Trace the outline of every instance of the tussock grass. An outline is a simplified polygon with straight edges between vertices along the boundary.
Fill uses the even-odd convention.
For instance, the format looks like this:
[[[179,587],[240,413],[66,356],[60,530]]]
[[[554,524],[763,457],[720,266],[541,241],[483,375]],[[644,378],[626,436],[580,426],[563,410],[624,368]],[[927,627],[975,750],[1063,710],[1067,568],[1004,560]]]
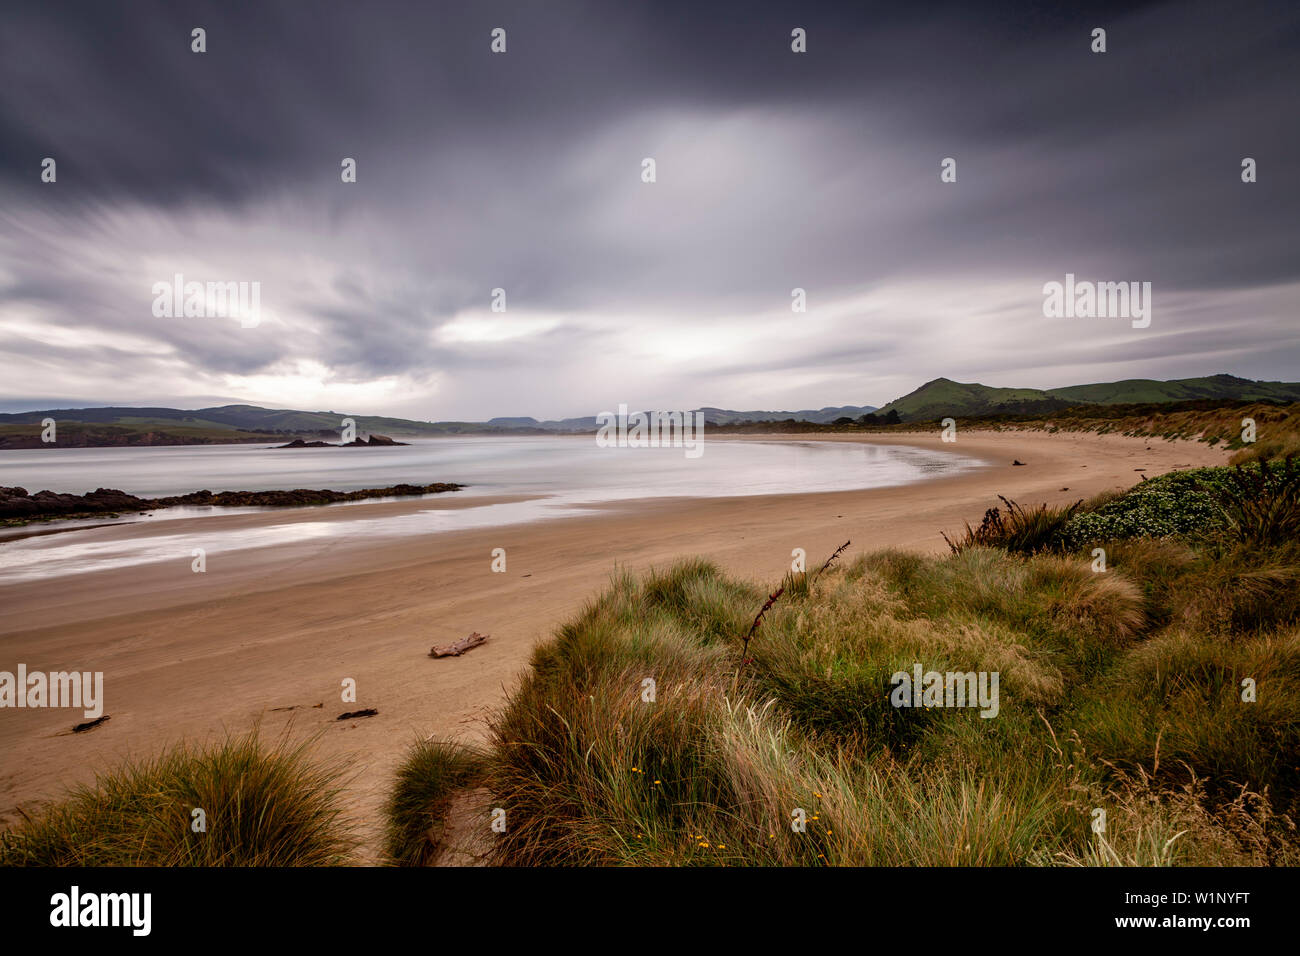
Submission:
[[[997,548],[1016,554],[1030,554],[1062,550],[1065,544],[1067,524],[1082,505],[1082,501],[1067,506],[1051,507],[1046,504],[1030,507],[1025,506],[999,495],[1003,506],[988,508],[978,528],[967,523],[963,533],[951,540],[945,532],[943,536],[954,554],[974,547]]]
[[[1300,540],[1300,462],[1294,453],[1275,463],[1261,458],[1255,466],[1238,465],[1224,472],[1221,481],[1211,491],[1212,499],[1230,536],[1245,545],[1259,547]]]
[[[530,672],[493,719],[486,784],[513,821],[496,842],[495,862],[530,865],[1251,865],[1296,863],[1300,845],[1293,822],[1300,795],[1300,544],[1290,538],[1294,507],[1285,475],[1272,502],[1256,506],[1269,464],[1239,471],[1205,470],[1059,508],[1025,508],[1007,500],[940,559],[888,549],[814,573],[788,573],[777,590],[732,580],[706,562],[689,560],[638,578],[624,574],[534,654]],[[998,672],[998,716],[985,720],[975,708],[896,708],[889,698],[894,674],[917,666],[942,673]],[[1091,548],[1103,542],[1108,565],[1098,571]],[[1242,700],[1244,679],[1254,680],[1255,701]],[[1101,809],[1109,822],[1100,834],[1091,825]],[[652,703],[642,697],[647,677],[657,689]],[[1087,535],[1071,536],[1070,527],[1086,520]]]
[[[1300,752],[1300,619],[1278,592],[1295,579],[1295,551],[1288,545],[1250,550],[1219,541],[1133,537],[1111,544],[1110,568],[1096,573],[1088,553],[1023,553],[971,543],[939,559],[889,549],[814,574],[790,573],[744,649],[770,589],[730,579],[706,561],[686,561],[641,577],[623,574],[534,654],[529,673],[492,720],[484,784],[510,815],[509,829],[495,838],[494,862],[521,865],[1249,865],[1296,863]],[[999,672],[998,716],[985,720],[976,709],[893,707],[892,676],[919,663],[926,672]],[[1241,700],[1241,679],[1256,680],[1257,701]],[[1107,811],[1107,829],[1099,835],[1090,826],[1098,808]]]
[[[1027,559],[989,548],[972,548],[943,561],[923,559],[920,565],[891,552],[866,557],[867,566],[876,566],[914,614],[942,620],[951,628],[963,623],[986,627],[998,625],[1012,628],[1038,656],[1053,660],[1065,675],[1079,676],[1104,665],[1118,649],[1131,642],[1145,624],[1141,593],[1128,577],[1117,574],[1095,574],[1087,558],[1043,555]]]
[[[1079,725],[1089,743],[1113,761],[1140,764],[1158,759],[1163,772],[1181,779],[1189,772],[1209,780],[1209,786],[1248,786],[1253,789],[1270,788],[1293,802],[1300,789],[1300,629],[1238,639],[1231,642],[1208,641],[1194,631],[1171,628],[1134,649],[1108,677],[1109,695],[1085,701],[1078,710]],[[1256,701],[1248,704],[1242,700],[1244,679],[1254,681]]]
[[[1182,787],[1159,787],[1143,766],[1131,772],[1116,770],[1114,784],[1104,792],[1094,788],[1088,800],[1106,813],[1104,831],[1092,834],[1081,850],[1060,851],[1053,862],[1070,866],[1255,866],[1300,864],[1300,852],[1295,825],[1290,816],[1278,814],[1266,795],[1240,788],[1231,799],[1213,803],[1194,774]]]
[[[1300,454],[1300,402],[1284,406],[1259,405],[1245,411],[1257,421],[1257,441],[1245,445],[1238,440],[1230,441],[1230,446],[1238,449],[1229,460],[1229,464],[1235,465],[1261,460],[1277,459]],[[1232,435],[1240,424],[1240,418],[1233,416],[1220,426],[1225,434]]]
[[[1229,542],[1198,546],[1167,539],[1133,539],[1106,544],[1110,565],[1141,585],[1144,596],[1144,611],[1155,624],[1179,626],[1224,638],[1269,632],[1300,619],[1300,542],[1291,542],[1273,547],[1251,548]]]
[[[328,866],[348,863],[356,842],[340,814],[340,775],[337,767],[312,763],[306,745],[291,745],[282,739],[268,748],[254,732],[208,747],[177,746],[158,757],[124,765],[98,777],[93,785],[76,788],[67,798],[17,828],[0,835],[0,866]],[[193,832],[194,808],[206,811],[206,832]]]
[[[471,788],[480,782],[485,768],[484,756],[471,746],[426,739],[412,745],[398,771],[396,781],[385,808],[385,849],[389,860],[396,865],[419,866],[429,864],[442,850],[445,831],[445,816],[456,791]]]

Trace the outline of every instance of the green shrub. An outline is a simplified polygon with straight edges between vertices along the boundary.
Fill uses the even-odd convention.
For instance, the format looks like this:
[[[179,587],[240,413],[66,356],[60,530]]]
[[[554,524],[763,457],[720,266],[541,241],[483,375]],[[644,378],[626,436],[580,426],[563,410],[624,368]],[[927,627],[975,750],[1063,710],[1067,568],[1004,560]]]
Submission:
[[[1206,468],[1165,474],[1142,482],[1125,493],[1091,510],[1083,510],[1069,519],[1064,530],[1065,543],[1073,549],[1091,544],[1138,537],[1204,536],[1216,533],[1223,528],[1223,514],[1215,504],[1214,493],[1222,478],[1223,469]]]
[[[1243,544],[1256,547],[1278,544],[1289,541],[1300,541],[1300,462],[1292,455],[1282,460],[1271,462],[1263,460],[1251,465],[1238,465],[1223,472],[1208,490],[1212,502],[1219,512],[1221,523],[1229,535]]]
[[[1205,540],[1230,536],[1248,544],[1273,544],[1300,538],[1300,465],[1290,458],[1279,461],[1257,461],[1232,467],[1204,468],[1170,473],[1146,480],[1112,500],[1089,504],[1067,521],[1063,539],[1069,548],[1137,537],[1177,537]]]

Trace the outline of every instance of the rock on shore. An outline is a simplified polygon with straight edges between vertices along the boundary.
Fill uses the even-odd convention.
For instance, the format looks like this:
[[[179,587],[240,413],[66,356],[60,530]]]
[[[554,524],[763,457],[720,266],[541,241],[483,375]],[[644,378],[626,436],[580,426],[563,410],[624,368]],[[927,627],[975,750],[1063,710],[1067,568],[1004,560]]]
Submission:
[[[406,497],[460,490],[464,486],[454,483],[436,483],[427,485],[401,484],[389,487],[345,492],[329,490],[296,489],[290,490],[213,492],[204,490],[185,495],[151,499],[137,497],[116,489],[100,488],[85,495],[61,494],[46,490],[31,494],[23,487],[0,487],[0,519],[35,519],[58,516],[137,512],[177,506],[194,505],[223,507],[244,506],[303,506],[386,497]]]
[[[46,490],[31,494],[23,487],[0,487],[0,518],[38,517],[78,513],[97,513],[147,510],[150,506],[149,501],[118,490],[101,488],[85,495],[61,494]]]
[[[385,446],[402,446],[410,444],[397,441],[387,436],[371,434],[368,440],[356,439],[347,443],[338,444],[321,441],[306,441],[302,439],[297,439],[276,448],[309,448],[332,447],[362,447]]]

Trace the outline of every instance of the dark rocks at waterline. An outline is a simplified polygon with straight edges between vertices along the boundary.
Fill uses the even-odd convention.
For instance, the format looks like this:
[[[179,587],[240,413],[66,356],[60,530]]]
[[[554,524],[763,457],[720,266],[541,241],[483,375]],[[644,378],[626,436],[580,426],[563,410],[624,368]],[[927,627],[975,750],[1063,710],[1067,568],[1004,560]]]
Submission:
[[[229,507],[236,506],[296,506],[322,504],[386,497],[406,497],[460,490],[462,485],[451,483],[436,483],[428,485],[401,484],[385,488],[367,489],[349,492],[303,489],[264,491],[258,492],[242,491],[214,493],[205,490],[185,495],[156,499],[151,503],[157,507],[168,507],[182,505],[199,505]]]
[[[336,444],[317,440],[308,442],[302,439],[296,439],[284,445],[275,447],[280,449],[298,448],[345,447],[403,446],[410,443],[399,442],[387,436],[372,434],[368,440],[356,439],[347,443]]]
[[[0,487],[0,518],[21,518],[79,514],[96,514],[148,510],[150,502],[119,490],[100,488],[86,495],[62,494],[45,490],[31,494],[23,487]]]
[[[205,506],[228,507],[248,506],[281,507],[306,506],[385,497],[412,497],[460,490],[463,486],[455,483],[436,483],[427,485],[401,484],[389,487],[346,492],[304,489],[261,491],[212,492],[204,490],[185,495],[152,499],[140,498],[119,490],[101,488],[85,495],[63,494],[43,490],[32,495],[23,487],[0,487],[0,519],[39,519],[48,517],[135,512],[178,506]]]

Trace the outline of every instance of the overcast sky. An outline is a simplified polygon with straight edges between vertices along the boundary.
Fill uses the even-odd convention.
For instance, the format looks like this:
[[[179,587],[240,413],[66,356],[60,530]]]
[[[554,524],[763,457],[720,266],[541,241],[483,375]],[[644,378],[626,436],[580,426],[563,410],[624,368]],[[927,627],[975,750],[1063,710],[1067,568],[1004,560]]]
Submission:
[[[1300,4],[1236,2],[1129,5],[991,5],[609,2],[69,3],[7,4],[0,37],[0,410],[95,404],[211,405],[234,402],[432,419],[580,416],[614,408],[793,408],[884,403],[937,376],[1004,386],[1049,387],[1135,377],[1172,378],[1227,372],[1253,378],[1300,380]],[[1123,318],[1044,318],[1042,286],[1069,273],[1086,280],[1152,282],[1152,324],[1140,330]],[[245,328],[237,317],[154,317],[152,287],[179,272],[188,280],[260,282],[260,324]],[[1242,158],[1257,160],[1258,182],[1241,182]],[[191,28],[205,28],[207,53],[191,52]],[[1093,27],[1106,29],[1107,53],[1091,53]],[[356,158],[357,183],[340,181],[343,158]],[[791,313],[793,288],[806,289],[807,313]],[[956,159],[957,182],[940,182],[943,158]],[[806,29],[807,53],[791,52],[793,28]],[[57,182],[41,182],[43,158],[57,160]],[[506,29],[506,53],[490,51],[493,28]],[[506,290],[506,312],[491,312],[492,289]],[[641,181],[645,157],[655,159],[657,182]]]

